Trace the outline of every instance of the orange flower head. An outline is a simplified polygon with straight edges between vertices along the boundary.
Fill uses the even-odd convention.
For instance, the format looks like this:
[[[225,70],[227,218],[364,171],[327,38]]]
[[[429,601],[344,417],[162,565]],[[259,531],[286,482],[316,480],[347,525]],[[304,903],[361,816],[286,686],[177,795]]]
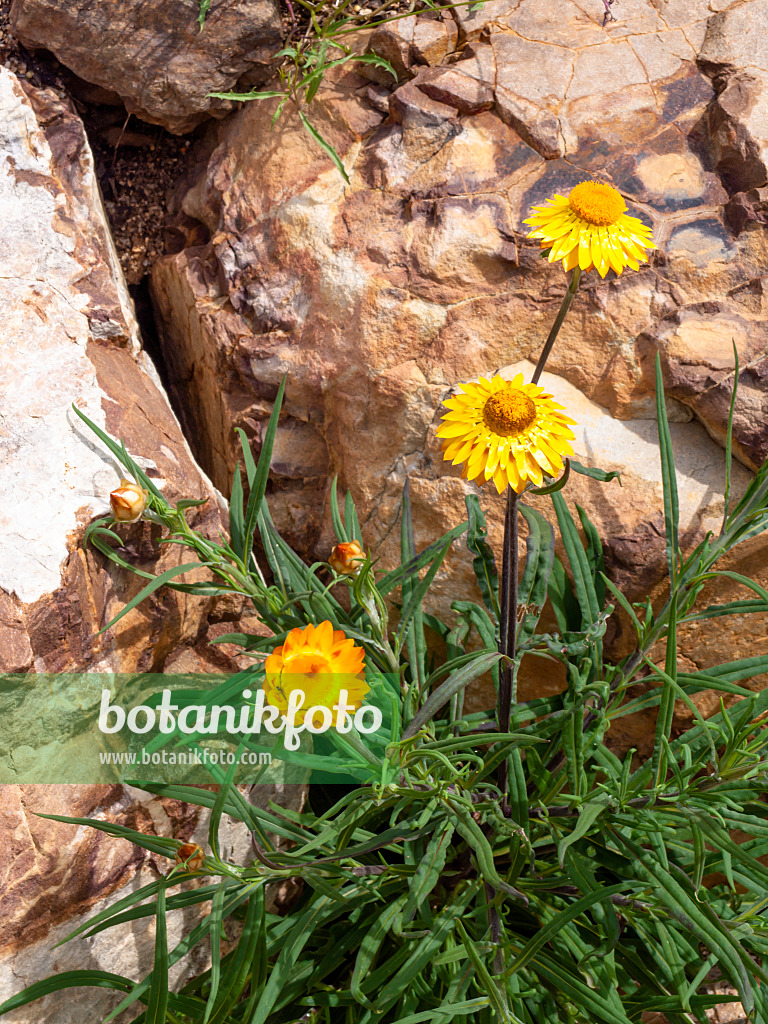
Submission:
[[[149,492],[130,480],[122,479],[119,487],[110,493],[110,504],[113,516],[118,522],[133,523],[139,520],[146,506]]]
[[[201,871],[205,860],[205,854],[200,846],[192,842],[188,842],[180,846],[176,853],[175,860],[177,865],[183,865],[187,870],[194,871]]]
[[[357,574],[367,558],[361,544],[356,540],[348,542],[342,542],[335,545],[328,561],[330,566],[337,574],[353,576]]]
[[[325,621],[316,626],[310,624],[303,629],[297,627],[288,634],[283,645],[277,647],[266,659],[264,691],[267,702],[286,714],[291,691],[302,690],[306,697],[296,716],[296,724],[303,724],[305,711],[312,707],[321,706],[331,709],[338,703],[341,690],[347,690],[347,707],[359,709],[369,689],[364,677],[364,650],[339,630],[334,630],[331,621]]]

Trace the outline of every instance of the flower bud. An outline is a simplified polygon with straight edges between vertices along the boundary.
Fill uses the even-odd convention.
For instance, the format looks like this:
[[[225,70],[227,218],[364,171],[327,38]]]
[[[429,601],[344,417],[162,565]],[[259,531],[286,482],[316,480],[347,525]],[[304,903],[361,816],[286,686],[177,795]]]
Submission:
[[[205,860],[205,853],[199,845],[191,842],[186,842],[177,851],[175,859],[177,865],[184,865],[188,871],[201,871]]]
[[[366,555],[357,539],[349,542],[343,542],[334,546],[328,563],[337,574],[355,576],[366,560]]]
[[[125,523],[132,523],[139,520],[146,506],[149,492],[130,480],[122,479],[119,487],[110,493],[110,504],[113,515],[117,521]]]

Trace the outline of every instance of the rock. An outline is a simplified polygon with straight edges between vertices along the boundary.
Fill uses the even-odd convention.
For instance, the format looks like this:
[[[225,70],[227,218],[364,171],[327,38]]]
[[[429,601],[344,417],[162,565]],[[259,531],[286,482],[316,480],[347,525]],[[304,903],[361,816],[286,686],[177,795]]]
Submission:
[[[119,467],[70,409],[73,402],[141,459],[148,474],[163,485],[169,498],[208,496],[211,500],[191,521],[214,536],[223,523],[213,486],[194,461],[150,360],[141,351],[133,312],[108,229],[82,124],[72,110],[52,93],[23,86],[10,71],[0,67],[0,130],[4,167],[0,183],[0,265],[3,336],[0,364],[4,389],[0,436],[0,487],[5,496],[0,511],[0,672],[25,674],[15,681],[24,699],[39,704],[39,722],[46,720],[48,684],[35,673],[233,671],[234,660],[206,645],[211,631],[228,631],[207,619],[238,619],[240,608],[169,591],[155,594],[100,637],[99,631],[145,583],[80,545],[86,523],[108,510],[108,494],[122,476]],[[148,921],[125,925],[117,937],[106,933],[53,952],[51,946],[86,917],[158,876],[154,857],[97,833],[35,818],[35,811],[82,816],[100,814],[157,834],[204,838],[207,825],[198,810],[114,785],[0,786],[0,845],[6,853],[0,873],[0,1000],[60,970],[90,966],[137,976],[151,967],[153,938]],[[101,1018],[116,1001],[104,990],[86,989],[7,1015],[8,1024],[59,1024]],[[174,545],[159,547],[150,524],[118,527],[132,561],[152,573],[180,564],[184,556]],[[226,844],[241,861],[249,856],[247,831],[233,827],[226,832]],[[3,737],[3,754],[10,740],[21,764],[21,737],[9,727]],[[76,738],[66,750],[74,766],[83,755]],[[265,801],[277,791],[265,787],[251,799]],[[8,778],[8,757],[2,757],[3,779]],[[194,957],[186,972],[203,966]]]
[[[430,98],[455,109],[460,114],[472,114],[494,107],[494,95],[492,89],[486,84],[471,76],[462,73],[450,67],[443,68],[427,68],[419,72],[412,84]]]
[[[444,13],[440,18],[421,17],[417,19],[413,34],[412,49],[413,57],[417,63],[433,66],[440,65],[454,49],[458,39],[458,31],[455,20],[448,13]]]
[[[706,34],[699,56],[700,64],[710,72],[722,74],[749,69],[768,70],[766,66],[768,60],[762,38],[768,29],[768,0],[748,0],[748,2],[733,6],[716,14],[707,21]]]
[[[149,452],[148,474],[165,483],[169,496],[209,495],[213,499],[197,520],[203,528],[215,529],[220,520],[214,491],[194,463],[150,361],[140,349],[134,315],[109,234],[82,125],[69,108],[48,91],[23,90],[15,76],[0,70],[3,146],[7,171],[0,184],[4,212],[0,264],[4,285],[0,302],[5,330],[1,369],[6,386],[0,465],[1,487],[16,498],[3,504],[0,537],[0,587],[3,593],[0,633],[0,668],[5,671],[162,670],[164,659],[178,644],[196,640],[210,602],[170,593],[142,605],[101,638],[94,635],[142,585],[139,579],[101,568],[101,557],[76,545],[88,520],[108,509],[108,493],[120,479],[120,470],[71,410],[72,403],[141,456]],[[160,571],[181,561],[180,554],[168,548],[159,554],[150,544],[150,525],[126,528],[126,540],[140,560]]]
[[[122,786],[7,786],[0,787],[0,836],[6,855],[0,877],[0,917],[3,939],[0,945],[0,1003],[28,985],[65,970],[101,969],[139,980],[153,968],[154,930],[151,918],[126,923],[88,938],[79,937],[53,951],[51,947],[98,912],[165,874],[173,862],[98,831],[36,817],[43,813],[96,818],[121,824],[139,831],[197,843],[208,849],[208,813],[193,805],[156,797]],[[46,997],[3,1017],[10,1024],[78,1024],[82,1021],[101,1019],[118,1004],[123,996],[104,989],[82,988]],[[242,865],[253,859],[248,827],[224,817],[221,838],[222,856]],[[170,970],[171,984],[175,990],[210,965],[204,943]],[[248,799],[266,809],[269,796],[296,810],[302,809],[303,787],[261,787]],[[168,915],[169,948],[173,948],[194,924],[194,917],[188,912]],[[134,1015],[129,1010],[117,1020],[127,1021]]]
[[[373,53],[389,62],[396,75],[396,80],[386,69],[372,65],[359,65],[358,71],[365,77],[388,87],[394,86],[395,82],[402,83],[412,77],[419,65],[438,66],[454,50],[459,36],[455,20],[446,14],[439,17],[435,16],[408,17],[399,19],[374,29],[370,37],[367,52]]]
[[[730,188],[736,191],[744,191],[768,184],[768,71],[762,72],[749,70],[731,75],[725,88],[718,97],[709,117],[711,144],[716,167]]]
[[[709,131],[714,162],[729,187],[734,191],[743,191],[768,184],[768,56],[762,42],[768,23],[768,2],[764,0],[751,0],[751,2],[724,11],[710,18],[699,58],[700,67],[715,81],[719,95],[709,114]]]
[[[768,188],[752,189],[746,193],[738,193],[733,196],[725,208],[725,215],[728,225],[736,237],[751,224],[759,225],[768,223]]]
[[[101,0],[12,0],[11,21],[15,35],[26,47],[48,49],[67,67],[87,81],[118,93],[129,111],[147,121],[161,125],[178,134],[189,131],[208,117],[223,117],[234,104],[209,97],[210,92],[230,92],[247,72],[251,87],[266,81],[270,56],[280,47],[281,30],[277,0],[219,0],[212,4],[201,31],[198,21],[198,5],[180,0],[126,0],[117,5]]]
[[[321,90],[314,115],[346,163],[348,186],[288,113],[270,135],[270,106],[245,108],[220,128],[209,166],[183,200],[185,215],[200,220],[212,241],[160,260],[153,272],[154,298],[165,350],[173,360],[173,386],[201,461],[219,487],[226,488],[237,457],[231,428],[241,425],[258,446],[279,380],[288,373],[279,466],[271,501],[280,529],[312,558],[327,556],[331,535],[325,500],[336,472],[358,502],[366,542],[388,566],[397,558],[397,525],[403,481],[409,477],[418,545],[425,545],[464,517],[465,483],[443,461],[434,435],[443,399],[454,384],[506,366],[533,365],[567,287],[562,268],[543,262],[523,223],[532,206],[591,177],[610,182],[625,196],[630,213],[653,225],[659,250],[640,271],[585,279],[548,365],[551,386],[580,420],[578,447],[582,461],[623,471],[624,487],[574,478],[567,493],[599,523],[611,571],[632,598],[659,590],[666,570],[655,419],[654,360],[661,353],[680,472],[685,544],[691,545],[722,518],[723,440],[732,385],[732,337],[738,346],[743,369],[734,425],[739,487],[768,452],[765,370],[768,240],[758,187],[732,195],[733,183],[707,154],[706,116],[718,93],[696,63],[713,13],[706,0],[633,0],[620,22],[603,29],[600,6],[561,0],[489,0],[481,9],[456,11],[464,49],[435,68],[408,67],[410,79],[394,89],[387,121],[374,123],[363,81],[351,77]],[[467,557],[458,543],[435,580],[434,606],[450,616],[449,603],[472,591]],[[721,619],[707,626],[720,654],[738,647],[737,627]],[[486,490],[482,496],[497,550],[502,530],[502,502]],[[742,556],[760,579],[768,579],[765,539],[760,539]],[[550,692],[563,684],[525,667],[526,694]],[[688,655],[703,666],[710,661],[692,632]],[[734,168],[747,175],[748,158],[736,155]],[[306,436],[309,459],[290,440]],[[632,640],[627,632],[612,638],[617,650]]]
[[[369,40],[368,52],[373,53],[385,60],[390,64],[396,76],[396,81],[400,83],[413,76],[412,65],[415,59],[413,50],[416,16],[399,19],[374,29]],[[392,74],[384,68],[372,65],[361,65],[360,72],[363,76],[381,84],[390,86],[394,85]]]

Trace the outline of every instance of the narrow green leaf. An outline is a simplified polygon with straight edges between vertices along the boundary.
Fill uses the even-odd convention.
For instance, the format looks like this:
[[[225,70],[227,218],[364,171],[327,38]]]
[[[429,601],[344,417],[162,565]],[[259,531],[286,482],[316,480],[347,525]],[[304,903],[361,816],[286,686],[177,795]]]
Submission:
[[[331,485],[330,502],[330,506],[332,522],[338,542],[349,542],[349,536],[347,532],[341,516],[338,500],[338,476],[335,474]]]
[[[129,455],[123,445],[116,442],[103,431],[94,423],[73,403],[72,408],[76,414],[99,438],[125,468],[134,475],[137,481],[164,505],[168,504],[164,496],[154,483]]]
[[[228,92],[211,92],[206,94],[207,97],[242,102],[272,98],[283,97],[284,93],[280,91],[268,90],[261,91],[257,90],[241,93],[232,91]]]
[[[353,498],[351,492],[348,490],[345,496],[345,528],[351,540],[357,540],[362,546],[362,534]]]
[[[243,557],[247,564],[250,555],[254,534],[261,511],[269,475],[273,448],[286,385],[287,375],[281,381],[266,430],[257,466],[246,509],[243,531]]]
[[[553,917],[545,926],[538,929],[505,972],[505,977],[519,972],[533,960],[540,949],[558,935],[564,926],[600,902],[608,899],[612,896],[633,888],[643,888],[642,884],[636,881],[627,881],[606,887],[602,887],[582,897],[570,906]]]
[[[444,828],[435,831],[430,840],[413,876],[409,882],[408,898],[403,908],[403,918],[407,921],[428,897],[439,881],[445,867],[447,856],[451,849],[451,842],[455,827],[446,821]]]
[[[422,727],[428,722],[447,704],[451,697],[492,667],[502,656],[497,652],[480,655],[475,661],[451,674],[447,680],[432,692],[422,707],[412,720],[404,731],[402,738],[407,739],[417,734]]]
[[[522,609],[522,619],[518,628],[517,644],[521,645],[533,637],[538,622],[546,601],[550,576],[554,565],[555,549],[554,531],[550,523],[532,507],[519,503],[517,508],[528,524],[528,535],[526,541],[526,557],[523,574],[519,585],[518,604]]]
[[[581,610],[583,627],[596,622],[601,610],[598,600],[590,567],[586,552],[582,544],[574,521],[561,494],[557,493],[552,497],[564,546],[574,578],[574,589]]]
[[[436,557],[422,579],[415,581],[409,599],[402,612],[396,635],[396,649],[402,647],[408,627],[412,619],[421,609],[421,605],[449,549],[450,544],[446,544]]]
[[[513,1018],[500,992],[474,943],[464,927],[460,919],[456,920],[456,928],[460,938],[474,969],[479,985],[485,992],[496,1018],[503,1024],[511,1024]]]
[[[326,153],[330,158],[348,185],[350,180],[345,168],[338,154],[331,144],[327,142],[317,130],[309,121],[303,111],[299,109],[299,116],[306,130],[315,141]]]
[[[0,1004],[0,1015],[4,1015],[45,996],[72,988],[87,987],[104,988],[127,993],[135,986],[131,980],[119,975],[99,970],[74,970],[59,973],[49,978],[28,986],[23,990]]]
[[[733,340],[734,366],[734,378],[726,432],[724,508],[720,536],[725,535],[728,518],[731,483],[732,457],[733,425],[734,413],[738,387],[739,371],[739,359],[736,344]]]
[[[602,482],[609,482],[617,478],[621,487],[621,478],[619,472],[615,471],[606,472],[598,468],[590,467],[586,467],[577,461],[571,458],[569,459],[571,470],[577,473]]]
[[[155,919],[155,950],[152,977],[145,1016],[146,1024],[166,1024],[168,1003],[168,971],[169,967],[168,958],[166,910],[166,886],[160,886],[157,897]]]
[[[112,620],[95,635],[99,635],[112,627],[126,614],[166,583],[174,578],[192,570],[207,567],[211,564],[203,561],[202,562],[186,563],[169,569],[157,576],[133,598],[132,598]]]
[[[563,867],[565,854],[569,847],[587,834],[600,816],[611,804],[611,798],[606,794],[601,794],[580,807],[578,821],[574,830],[558,844],[558,859],[561,867]]]
[[[467,530],[467,523],[462,523],[428,546],[406,564],[400,566],[383,577],[377,583],[378,592],[383,596],[402,584],[420,571],[442,552],[443,548],[450,545]]]
[[[230,1014],[240,999],[247,983],[249,976],[254,969],[254,956],[261,934],[265,909],[264,904],[264,886],[260,885],[252,894],[249,900],[242,932],[234,954],[228,962],[220,983],[221,999],[209,1018],[208,1024],[225,1024]]]
[[[215,857],[220,859],[219,834],[221,819],[231,791],[241,754],[242,754],[246,746],[242,742],[235,753],[233,763],[228,767],[224,781],[220,786],[211,812],[209,824],[209,845]]]
[[[493,551],[487,541],[487,531],[486,520],[481,508],[478,495],[468,493],[465,497],[468,519],[468,528],[466,541],[467,547],[473,555],[473,570],[479,586],[485,606],[498,622],[499,615],[498,599],[499,581],[495,557]]]
[[[679,522],[679,505],[676,474],[670,433],[666,410],[660,354],[656,354],[656,401],[664,503],[667,561],[673,587],[677,577],[679,552],[678,526]]]
[[[407,894],[403,894],[383,909],[363,938],[355,961],[350,986],[350,991],[357,1002],[375,1011],[375,1005],[368,1000],[362,988],[363,984],[370,973],[378,953],[397,916],[402,912],[407,900]]]
[[[71,817],[37,812],[38,817],[70,824],[91,827],[115,837],[125,839],[138,846],[164,857],[174,858],[179,843],[175,840],[168,838],[152,836],[117,824],[96,819]]]
[[[240,463],[238,462],[235,467],[233,478],[229,508],[230,541],[233,550],[239,558],[243,558],[245,538],[242,482],[240,472]]]

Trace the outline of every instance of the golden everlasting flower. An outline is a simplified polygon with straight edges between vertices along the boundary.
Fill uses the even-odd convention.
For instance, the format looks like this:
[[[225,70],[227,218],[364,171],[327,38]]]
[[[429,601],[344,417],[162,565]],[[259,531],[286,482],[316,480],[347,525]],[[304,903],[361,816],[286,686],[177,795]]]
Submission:
[[[291,691],[300,689],[305,695],[303,706],[296,714],[296,724],[303,724],[305,711],[312,707],[323,706],[332,709],[338,702],[341,689],[347,690],[347,707],[358,710],[369,688],[363,676],[364,662],[364,650],[358,646],[341,631],[334,630],[330,621],[324,621],[317,626],[309,625],[303,629],[297,627],[289,633],[283,645],[276,648],[265,661],[266,675],[264,689],[267,702],[286,714]]]
[[[610,268],[620,275],[626,265],[638,271],[640,261],[647,261],[646,250],[657,248],[652,239],[652,229],[637,218],[626,214],[626,205],[619,192],[607,184],[590,181],[585,181],[574,187],[567,197],[558,194],[546,201],[548,205],[534,206],[535,215],[523,222],[535,227],[528,237],[540,239],[541,249],[550,249],[548,261],[562,260],[566,272],[579,266],[583,272],[596,268],[603,278]]]
[[[481,377],[478,382],[459,385],[463,392],[446,400],[444,404],[449,410],[436,434],[443,439],[444,458],[456,465],[463,462],[462,476],[481,484],[492,479],[500,494],[508,487],[520,494],[529,481],[540,487],[545,473],[555,478],[564,471],[563,457],[574,454],[569,441],[575,437],[568,425],[575,422],[558,411],[563,408],[540,386],[523,383],[523,374],[518,374],[511,382],[498,375],[489,380]]]
[[[184,865],[189,871],[200,871],[204,864],[205,858],[205,854],[200,846],[192,842],[188,842],[180,846],[175,855],[175,861],[177,865]]]
[[[342,542],[334,546],[328,561],[332,569],[340,575],[356,575],[366,559],[364,550],[357,540]]]
[[[149,492],[130,480],[121,479],[119,488],[110,493],[110,503],[113,516],[120,522],[127,523],[132,523],[139,520],[146,506]]]

